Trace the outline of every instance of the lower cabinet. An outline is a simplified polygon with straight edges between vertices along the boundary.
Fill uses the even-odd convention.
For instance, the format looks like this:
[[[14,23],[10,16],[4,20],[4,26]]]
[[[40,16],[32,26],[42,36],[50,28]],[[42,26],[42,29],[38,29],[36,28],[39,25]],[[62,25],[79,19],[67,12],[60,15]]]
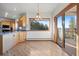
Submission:
[[[2,50],[3,52],[2,45],[2,36],[0,34],[0,55],[2,55]]]
[[[16,33],[14,32],[15,33],[11,33],[3,35],[3,52],[4,54],[7,50],[11,49],[15,44],[16,46]]]
[[[1,44],[0,51],[0,55],[4,55],[2,54],[4,53],[10,49],[15,45],[16,45],[17,41],[16,43],[16,33],[14,32],[12,33],[8,33],[0,35],[0,46]]]
[[[18,42],[21,42],[26,41],[26,32],[25,31],[21,31],[19,32],[18,33]]]
[[[14,32],[2,34],[0,36],[0,55],[4,55],[2,54],[4,53],[10,49],[17,44],[17,43],[22,42],[26,40],[26,32],[22,31],[18,32]]]

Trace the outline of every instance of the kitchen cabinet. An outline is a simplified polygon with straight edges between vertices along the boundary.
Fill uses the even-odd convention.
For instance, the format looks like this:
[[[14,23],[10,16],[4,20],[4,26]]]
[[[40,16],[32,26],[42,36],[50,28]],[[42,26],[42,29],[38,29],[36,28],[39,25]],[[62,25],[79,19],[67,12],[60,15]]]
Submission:
[[[5,20],[0,20],[0,30],[1,28],[0,32],[9,31],[14,31],[15,29],[15,21],[14,21],[10,19],[1,18]]]
[[[26,41],[26,31],[19,31],[18,34],[18,42],[21,42]]]
[[[26,16],[21,16],[19,19],[18,25],[20,26],[18,27],[25,27],[26,25]]]
[[[0,55],[4,55],[2,54],[4,53],[10,49],[14,46],[16,45],[17,41],[16,42],[16,37],[17,33],[16,35],[17,32],[12,32],[8,33],[4,33],[0,34]]]
[[[0,55],[2,55],[2,49],[3,51],[2,46],[2,38],[0,34]]]

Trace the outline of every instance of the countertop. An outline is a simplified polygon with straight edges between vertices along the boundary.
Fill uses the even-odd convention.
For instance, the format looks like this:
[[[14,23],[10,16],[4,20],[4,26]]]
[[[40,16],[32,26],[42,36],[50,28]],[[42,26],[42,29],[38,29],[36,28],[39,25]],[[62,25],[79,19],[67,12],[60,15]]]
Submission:
[[[22,32],[26,32],[26,30],[24,31],[19,31],[7,32],[0,32],[0,35],[11,34],[11,33]]]
[[[15,33],[13,32],[1,32],[0,35],[10,34],[11,33]]]

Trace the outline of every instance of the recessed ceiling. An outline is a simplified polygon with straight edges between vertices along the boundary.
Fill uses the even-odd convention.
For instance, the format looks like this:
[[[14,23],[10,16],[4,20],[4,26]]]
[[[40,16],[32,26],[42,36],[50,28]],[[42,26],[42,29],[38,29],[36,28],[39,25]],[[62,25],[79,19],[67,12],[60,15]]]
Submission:
[[[7,17],[17,17],[22,14],[31,14],[29,15],[33,14],[35,16],[37,12],[38,7],[38,3],[0,3],[0,16],[5,17],[6,16]],[[60,5],[59,7],[60,3],[39,3],[39,6],[40,14],[45,15],[46,14],[50,14],[51,15],[55,10],[56,9],[60,7]],[[7,16],[6,15],[7,12]],[[63,5],[63,4],[62,3],[62,5]]]

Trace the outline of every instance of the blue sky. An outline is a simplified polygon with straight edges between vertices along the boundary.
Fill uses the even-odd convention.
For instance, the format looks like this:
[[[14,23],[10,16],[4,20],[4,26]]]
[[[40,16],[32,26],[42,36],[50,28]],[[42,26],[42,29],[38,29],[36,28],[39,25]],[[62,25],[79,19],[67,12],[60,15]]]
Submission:
[[[75,18],[77,17],[74,16],[65,16],[65,28],[69,28],[69,23],[72,17],[73,17],[75,21],[76,19]],[[62,17],[60,15],[58,18],[58,23],[57,21],[58,25],[57,23],[58,27],[58,28],[62,28]]]

